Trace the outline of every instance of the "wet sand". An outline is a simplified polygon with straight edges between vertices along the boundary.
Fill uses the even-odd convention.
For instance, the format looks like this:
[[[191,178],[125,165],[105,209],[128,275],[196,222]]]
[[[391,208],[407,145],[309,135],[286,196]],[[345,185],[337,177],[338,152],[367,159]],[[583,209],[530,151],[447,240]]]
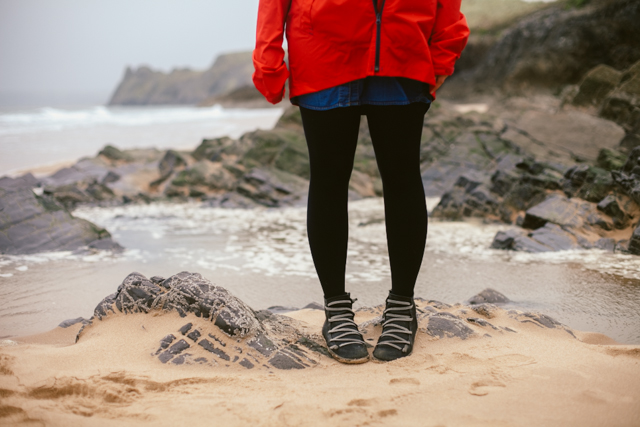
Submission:
[[[188,320],[203,328],[216,328],[209,322],[192,316],[182,319],[176,313],[113,315],[89,328],[77,344],[72,344],[79,325],[17,340],[17,345],[0,347],[0,420],[3,425],[63,425],[67,426],[152,425],[299,426],[413,425],[436,426],[634,426],[640,423],[640,346],[620,345],[600,334],[574,332],[578,340],[562,329],[546,329],[532,323],[520,323],[503,311],[489,322],[498,327],[509,327],[517,333],[491,332],[491,339],[478,334],[469,338],[434,338],[420,331],[413,356],[392,362],[346,366],[314,352],[316,364],[304,370],[246,369],[238,365],[164,365],[151,355],[167,330],[176,330]],[[303,331],[318,333],[324,314],[317,310],[302,310],[288,314]],[[379,327],[368,327],[365,338],[377,340]],[[359,311],[356,321],[365,322],[374,314]]]

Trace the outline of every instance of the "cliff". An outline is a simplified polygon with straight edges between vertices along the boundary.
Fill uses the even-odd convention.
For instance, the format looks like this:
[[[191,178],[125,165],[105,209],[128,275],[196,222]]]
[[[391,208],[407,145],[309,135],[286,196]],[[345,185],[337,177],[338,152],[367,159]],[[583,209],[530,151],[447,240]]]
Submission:
[[[109,101],[109,105],[151,105],[174,104],[200,104],[206,99],[232,91],[238,88],[252,84],[251,77],[253,70],[251,58],[251,52],[238,52],[220,55],[209,69],[202,71],[186,69],[176,69],[167,74],[159,71],[155,71],[145,66],[135,69],[127,68],[123,78]]]

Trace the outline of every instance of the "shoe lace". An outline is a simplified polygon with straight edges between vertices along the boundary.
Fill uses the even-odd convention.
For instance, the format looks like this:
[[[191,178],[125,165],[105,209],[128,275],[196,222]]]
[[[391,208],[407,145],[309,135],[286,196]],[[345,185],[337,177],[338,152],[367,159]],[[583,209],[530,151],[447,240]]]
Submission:
[[[378,346],[384,345],[393,347],[405,353],[409,350],[411,343],[408,338],[401,337],[399,334],[412,336],[412,330],[395,322],[411,322],[413,319],[411,315],[411,310],[413,307],[413,302],[399,301],[388,299],[388,303],[399,305],[394,307],[387,307],[384,311],[383,316],[385,320],[383,324],[383,331],[378,342]]]
[[[329,348],[335,350],[350,345],[361,344],[365,344],[364,340],[354,319],[355,313],[350,307],[332,307],[339,304],[352,304],[355,300],[346,299],[331,302],[325,305],[325,309],[328,313],[327,320],[332,328],[328,332],[330,337]],[[331,324],[340,322],[335,327]],[[341,334],[334,337],[331,336],[334,334]],[[335,312],[341,312],[339,315]]]

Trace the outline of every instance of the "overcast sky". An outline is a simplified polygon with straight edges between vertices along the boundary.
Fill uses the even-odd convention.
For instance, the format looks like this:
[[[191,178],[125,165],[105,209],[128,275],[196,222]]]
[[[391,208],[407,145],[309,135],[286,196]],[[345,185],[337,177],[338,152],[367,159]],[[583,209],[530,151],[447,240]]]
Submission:
[[[119,81],[126,66],[148,65],[153,68],[167,71],[175,67],[207,68],[219,53],[253,49],[258,0],[0,0],[0,105],[69,101],[106,102]]]

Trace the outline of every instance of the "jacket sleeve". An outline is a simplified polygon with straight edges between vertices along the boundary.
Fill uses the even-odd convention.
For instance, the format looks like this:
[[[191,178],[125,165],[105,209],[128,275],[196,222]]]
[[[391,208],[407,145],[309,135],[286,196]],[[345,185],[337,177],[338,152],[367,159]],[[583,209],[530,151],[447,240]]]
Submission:
[[[430,48],[434,69],[436,75],[452,75],[454,70],[454,65],[466,45],[469,35],[469,29],[465,17],[460,11],[461,0],[438,0],[435,24],[431,35]]]
[[[281,101],[284,96],[284,86],[289,74],[287,67],[284,61],[285,52],[282,47],[286,18],[291,0],[260,0],[259,4],[256,37],[256,46],[253,52],[253,62],[255,71],[253,75],[253,81],[255,86],[265,97],[270,102],[275,104]]]

